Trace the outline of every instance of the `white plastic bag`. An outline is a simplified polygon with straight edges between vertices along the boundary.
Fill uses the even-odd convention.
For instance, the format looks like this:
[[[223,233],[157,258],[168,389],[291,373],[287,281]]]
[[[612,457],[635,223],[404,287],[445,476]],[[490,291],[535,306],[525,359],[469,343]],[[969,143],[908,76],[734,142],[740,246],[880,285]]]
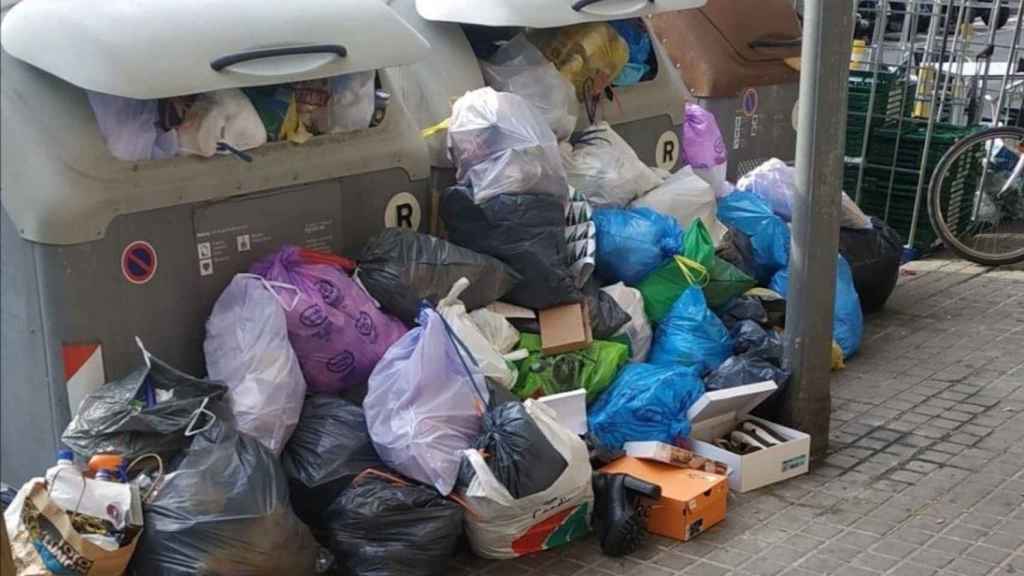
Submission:
[[[562,156],[569,185],[581,192],[594,207],[623,207],[636,198],[661,184],[661,178],[640,160],[629,144],[616,133],[607,122],[600,122],[578,136],[570,151],[563,145]]]
[[[791,222],[794,197],[798,192],[795,169],[777,158],[772,158],[746,174],[737,183],[737,189],[755,194],[767,202],[775,214],[787,222]],[[840,225],[845,228],[862,229],[872,229],[870,220],[847,194],[843,191],[840,215]]]
[[[645,362],[649,353],[653,338],[653,330],[644,310],[644,303],[642,295],[639,290],[627,286],[621,282],[601,288],[610,295],[621,308],[629,314],[630,320],[615,335],[624,335],[630,340],[632,357],[633,362]]]
[[[714,189],[701,178],[696,175],[690,166],[685,166],[665,180],[663,184],[632,202],[631,206],[650,208],[658,212],[674,217],[682,228],[688,229],[696,217],[703,221],[716,245],[720,242],[727,230],[717,218],[717,203]]]
[[[267,142],[266,128],[248,97],[239,89],[224,89],[199,95],[186,114],[181,125],[177,129],[181,152],[208,157],[217,153],[230,154],[231,150],[218,150],[218,144],[223,143],[241,151],[259,147]]]
[[[499,91],[517,94],[532,104],[548,123],[558,140],[565,140],[571,135],[576,123],[578,104],[573,86],[537,48],[522,33],[505,44],[495,53],[490,62],[481,60],[480,67],[487,85]]]
[[[171,158],[178,152],[177,133],[173,130],[164,132],[159,126],[158,100],[142,100],[117,96],[94,92],[88,92],[88,99],[96,117],[98,127],[112,155],[118,159],[130,161]]]
[[[475,359],[480,370],[484,376],[509,389],[515,384],[517,377],[517,370],[505,360],[503,356],[475,324],[459,297],[469,286],[469,281],[464,277],[456,281],[447,296],[438,302],[436,309],[469,350]]]
[[[495,91],[487,87],[468,92],[456,101],[450,118],[447,139],[449,154],[457,169],[456,178],[458,183],[470,187],[477,205],[502,193],[546,193],[565,198],[569,191],[555,135],[537,110],[526,100],[515,94]]]
[[[557,422],[557,416],[551,408],[531,399],[524,402],[526,410],[551,444],[568,464],[561,476],[546,490],[515,500],[503,484],[497,480],[478,450],[465,450],[463,454],[476,474],[461,495],[471,513],[466,515],[466,532],[474,552],[483,558],[508,559],[555,547],[584,536],[589,530],[594,496],[591,485],[592,470],[586,445],[578,436]]]
[[[330,99],[326,108],[327,121],[324,133],[339,133],[368,128],[372,120],[375,104],[375,70],[366,71],[336,76],[329,79]]]
[[[455,483],[461,461],[461,452],[474,444],[482,431],[482,414],[488,404],[489,392],[480,369],[475,365],[469,351],[462,347],[448,330],[444,320],[436,311],[423,307],[418,314],[418,325],[404,335],[388,349],[371,374],[363,407],[369,432],[377,453],[388,466],[404,475],[434,487],[443,495],[449,495]]]
[[[239,429],[258,440],[277,455],[281,453],[300,417],[307,385],[289,340],[285,310],[294,307],[299,292],[291,285],[269,282],[253,274],[237,274],[220,295],[207,322],[204,350],[209,378],[224,382],[229,388],[228,398]]]
[[[519,331],[504,317],[486,308],[480,308],[469,313],[471,319],[479,330],[500,354],[507,354],[513,351],[518,344],[520,337]]]

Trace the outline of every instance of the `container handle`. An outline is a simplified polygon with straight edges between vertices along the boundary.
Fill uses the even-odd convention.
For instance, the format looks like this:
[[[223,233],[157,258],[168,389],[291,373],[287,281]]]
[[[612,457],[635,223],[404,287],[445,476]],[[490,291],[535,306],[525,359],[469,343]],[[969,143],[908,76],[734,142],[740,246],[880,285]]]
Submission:
[[[771,39],[767,38],[754,40],[749,43],[750,48],[757,50],[758,49],[774,49],[797,48],[801,47],[803,38],[797,37],[796,38],[784,39]]]
[[[577,12],[581,12],[585,8],[589,6],[597,3],[604,0],[576,0],[571,7],[573,11]],[[621,13],[625,14],[634,12],[639,8],[631,8],[633,9],[626,10]],[[647,3],[653,4],[655,0],[647,0]]]
[[[261,59],[284,56],[312,54],[334,54],[341,58],[347,57],[347,50],[344,46],[337,44],[319,44],[315,45],[294,46],[260,49],[226,55],[215,59],[210,62],[210,67],[215,71],[219,72],[230,66],[241,63]]]

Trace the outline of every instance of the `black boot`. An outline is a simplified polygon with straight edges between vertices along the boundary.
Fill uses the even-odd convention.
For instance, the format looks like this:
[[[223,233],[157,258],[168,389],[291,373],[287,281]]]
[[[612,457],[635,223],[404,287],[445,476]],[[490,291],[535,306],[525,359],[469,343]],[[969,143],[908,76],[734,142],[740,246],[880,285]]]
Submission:
[[[639,504],[639,497],[644,496],[655,500],[661,497],[661,487],[625,474],[610,474],[594,473],[592,482],[595,495],[594,518],[603,553],[609,556],[617,557],[632,553],[638,548],[646,533],[646,522],[647,508]]]

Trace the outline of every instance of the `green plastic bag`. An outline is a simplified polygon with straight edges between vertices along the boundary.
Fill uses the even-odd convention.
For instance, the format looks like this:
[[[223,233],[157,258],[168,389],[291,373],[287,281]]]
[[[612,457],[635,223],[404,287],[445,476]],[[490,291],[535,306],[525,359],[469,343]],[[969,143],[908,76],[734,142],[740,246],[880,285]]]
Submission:
[[[750,289],[756,286],[756,281],[751,277],[729,262],[716,256],[708,273],[709,279],[703,290],[709,308],[716,310],[728,304],[732,299],[741,295]]]
[[[529,356],[518,364],[519,374],[517,382],[511,391],[523,399],[532,398],[574,390],[583,387],[586,391],[587,404],[594,401],[613,381],[620,369],[630,358],[629,346],[616,342],[595,340],[590,347],[581,350],[548,356],[541,355],[541,340],[539,335],[523,333],[519,343],[520,347],[529,351]]]
[[[709,272],[715,260],[714,244],[706,227],[701,219],[695,219],[685,234],[682,255],[668,259],[641,281],[637,288],[643,296],[647,317],[653,322],[660,322],[668,313],[672,306],[681,294],[692,285],[704,286],[710,281]]]

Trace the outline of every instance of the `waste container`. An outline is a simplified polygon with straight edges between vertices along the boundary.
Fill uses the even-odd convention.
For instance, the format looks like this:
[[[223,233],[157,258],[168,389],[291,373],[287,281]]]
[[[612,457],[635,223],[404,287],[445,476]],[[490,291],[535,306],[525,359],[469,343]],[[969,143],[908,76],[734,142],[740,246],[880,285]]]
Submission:
[[[437,116],[424,115],[422,128],[435,124],[447,116],[451,101],[469,90],[482,87],[484,83],[463,26],[488,27],[528,31],[532,36],[541,38],[555,29],[576,24],[642,18],[650,34],[649,16],[666,11],[682,10],[702,6],[705,0],[601,0],[597,1],[557,0],[415,0],[394,0],[390,5],[427,38],[431,45],[431,54],[422,62],[408,69],[419,78],[406,80],[428,84],[427,88],[410,88],[412,92],[425,97],[418,102]],[[614,101],[601,100],[592,122],[605,120],[627,141],[645,164],[673,171],[681,165],[680,131],[684,116],[683,104],[687,98],[686,88],[664,48],[651,35],[658,72],[651,78],[630,86],[614,87]],[[430,88],[432,76],[423,72],[432,68],[448,82],[450,93]],[[588,127],[591,122],[581,107],[577,127]],[[436,166],[447,164],[442,152],[433,157]],[[456,68],[471,67],[479,79],[471,78],[468,70],[452,71]],[[454,172],[449,170],[447,181],[453,181]]]
[[[657,14],[651,18],[651,26],[692,96],[715,116],[728,149],[729,159],[727,177],[732,182],[772,157],[792,163],[795,158],[797,103],[799,93],[799,72],[784,61],[800,56],[801,26],[791,0],[710,0],[700,9]]]
[[[417,127],[394,83],[395,67],[414,62],[430,50],[426,41],[387,5],[377,0],[258,2],[239,0],[166,2],[35,0],[14,5],[3,14],[2,31],[2,256],[2,480],[17,486],[52,463],[59,437],[82,396],[105,381],[125,375],[142,361],[133,337],[139,336],[153,354],[190,373],[205,373],[202,352],[204,324],[216,298],[232,276],[285,242],[354,256],[363,242],[387,225],[424,229],[431,216],[428,195],[429,160]],[[124,161],[113,158],[100,133],[85,90],[137,98],[163,98],[227,88],[275,84],[333,76],[375,69],[379,88],[392,94],[382,120],[371,128],[315,137],[301,145],[277,141],[249,151],[251,163],[229,155],[209,158],[178,156],[166,160]]]

